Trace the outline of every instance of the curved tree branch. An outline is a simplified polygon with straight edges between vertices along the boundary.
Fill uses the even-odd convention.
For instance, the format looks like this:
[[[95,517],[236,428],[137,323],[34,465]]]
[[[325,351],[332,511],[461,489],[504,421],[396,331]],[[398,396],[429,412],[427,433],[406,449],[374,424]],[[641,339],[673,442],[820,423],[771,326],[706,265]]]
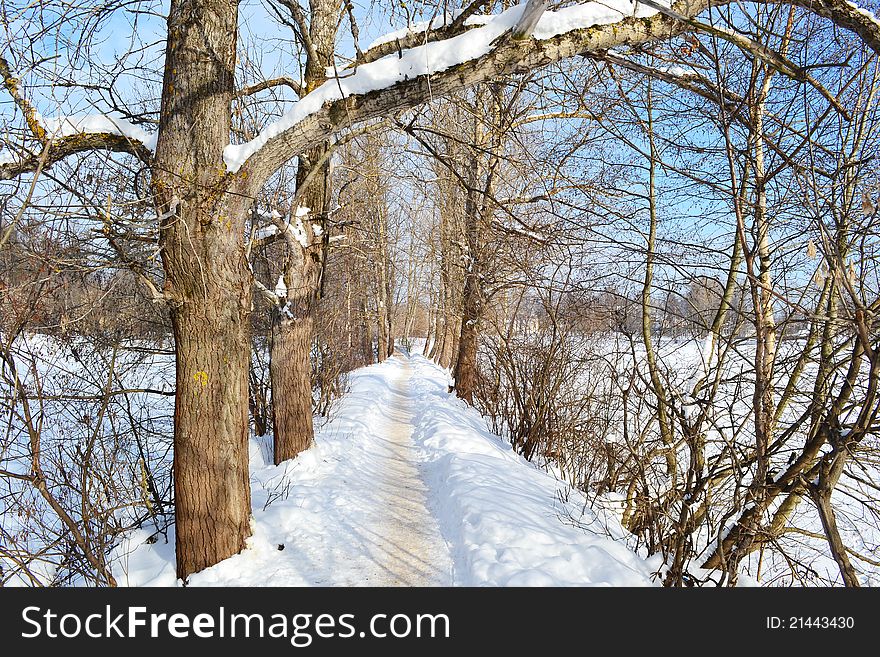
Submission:
[[[531,70],[570,57],[604,51],[623,46],[635,46],[668,38],[695,29],[689,21],[707,8],[712,0],[680,0],[672,4],[672,11],[660,12],[649,17],[626,17],[615,23],[574,29],[548,38],[498,39],[494,48],[487,53],[437,72],[408,79],[374,90],[325,103],[321,108],[267,140],[239,169],[236,187],[243,193],[254,194],[273,173],[289,159],[324,141],[338,130],[391,113],[407,110],[434,97],[475,84],[500,75]],[[876,53],[880,53],[880,24],[868,14],[843,0],[778,0],[809,10],[856,34]],[[407,37],[406,43],[415,38],[425,45],[457,36],[449,26],[427,34],[421,33]],[[383,51],[384,46],[367,51],[365,55],[369,60]],[[472,28],[461,25],[457,28],[460,34]],[[714,4],[728,4],[733,0],[716,0]]]
[[[280,77],[266,80],[242,88],[235,93],[236,98],[249,96],[264,90],[278,86],[286,86],[293,90],[299,96],[304,95],[303,85],[299,82],[289,77]]]
[[[42,153],[23,153],[20,158],[10,162],[0,163],[0,180],[9,180],[22,174],[36,171],[41,168],[48,167],[72,155],[100,151],[105,151],[131,154],[146,164],[151,164],[153,153],[140,142],[119,134],[107,133],[82,133],[53,140],[46,145]]]
[[[701,27],[692,20],[712,4],[712,0],[680,0],[651,17],[625,17],[614,23],[574,29],[548,38],[499,39],[489,52],[440,71],[404,80],[382,88],[325,103],[321,108],[268,140],[238,171],[232,191],[253,195],[276,170],[290,159],[325,141],[338,131],[391,113],[407,110],[434,97],[475,84],[500,75],[530,70],[577,55],[587,55],[626,45],[635,46],[668,38]],[[68,156],[95,150],[130,153],[146,163],[152,162],[152,154],[143,144],[124,136],[108,133],[84,133],[44,142],[46,134],[33,115],[33,108],[20,95],[5,59],[0,58],[0,69],[6,88],[25,115],[29,128],[44,145],[42,153],[24,152],[18,160],[0,164],[0,179],[7,179],[51,165]],[[836,25],[853,32],[874,52],[880,54],[880,23],[868,13],[843,0],[765,0],[770,3],[795,5],[831,21]],[[412,34],[364,53],[364,62],[372,62],[388,54],[409,46],[424,48],[429,44],[453,38],[481,26],[465,25],[465,21],[458,20],[434,31]],[[279,0],[292,14],[301,30],[308,25],[295,0]],[[531,6],[540,17],[545,3],[529,0],[523,7]],[[728,4],[734,0],[715,0],[714,5]],[[653,0],[642,5],[658,6]],[[531,32],[540,22],[525,31]]]

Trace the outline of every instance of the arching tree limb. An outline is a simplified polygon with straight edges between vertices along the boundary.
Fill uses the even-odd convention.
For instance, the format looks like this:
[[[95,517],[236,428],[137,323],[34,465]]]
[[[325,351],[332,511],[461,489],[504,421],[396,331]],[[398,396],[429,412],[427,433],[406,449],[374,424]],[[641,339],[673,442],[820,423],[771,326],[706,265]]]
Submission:
[[[689,21],[710,6],[709,0],[681,0],[672,4],[672,10],[658,13],[650,17],[625,17],[615,23],[575,29],[546,39],[531,38],[502,40],[488,53],[438,72],[409,79],[375,90],[327,103],[318,110],[269,140],[239,170],[238,191],[253,194],[286,161],[324,141],[339,129],[391,113],[408,109],[439,95],[470,86],[496,76],[533,69],[567,58],[627,46],[635,46],[672,37],[695,28]],[[880,23],[844,0],[783,0],[831,20],[835,24],[856,34],[875,52],[880,53]],[[462,24],[453,31],[452,26],[429,33],[421,33],[388,46],[392,53],[403,44],[429,43],[453,37],[471,28]],[[384,46],[364,53],[367,60],[372,61],[385,52]],[[715,4],[728,4],[730,0],[721,0]]]

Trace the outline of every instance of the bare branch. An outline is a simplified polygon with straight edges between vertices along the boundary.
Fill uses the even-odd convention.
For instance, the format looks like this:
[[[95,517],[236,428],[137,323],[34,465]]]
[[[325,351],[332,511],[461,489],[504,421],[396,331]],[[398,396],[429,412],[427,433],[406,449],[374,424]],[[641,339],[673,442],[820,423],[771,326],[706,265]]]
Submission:
[[[305,93],[301,83],[289,77],[279,77],[260,82],[243,88],[235,93],[235,97],[238,98],[249,96],[264,90],[278,86],[286,86],[293,90],[299,97]]]
[[[851,120],[850,116],[833,95],[806,70],[798,66],[782,55],[744,35],[687,17],[653,0],[639,0],[644,4],[655,9],[659,12],[683,22],[700,31],[710,34],[735,45],[742,50],[751,54],[785,75],[800,82],[807,82],[816,88],[822,95],[847,121]]]
[[[356,52],[357,61],[359,62],[363,59],[364,55],[361,49],[359,41],[359,28],[354,13],[354,7],[351,0],[346,0],[345,8],[347,12],[352,38]]]
[[[421,75],[375,91],[355,95],[327,104],[292,127],[272,138],[240,168],[239,177],[242,192],[252,194],[287,160],[326,140],[336,131],[355,123],[369,120],[418,105],[433,97],[466,87],[502,74],[533,69],[574,55],[627,45],[636,45],[669,37],[687,30],[688,26],[667,16],[658,14],[648,19],[627,18],[615,24],[576,29],[544,40],[506,41],[484,55],[431,75]]]
[[[301,43],[305,49],[310,60],[315,61],[319,60],[314,44],[311,39],[308,22],[306,20],[303,10],[299,5],[297,0],[274,0],[279,4],[287,8],[298,29],[297,35]]]

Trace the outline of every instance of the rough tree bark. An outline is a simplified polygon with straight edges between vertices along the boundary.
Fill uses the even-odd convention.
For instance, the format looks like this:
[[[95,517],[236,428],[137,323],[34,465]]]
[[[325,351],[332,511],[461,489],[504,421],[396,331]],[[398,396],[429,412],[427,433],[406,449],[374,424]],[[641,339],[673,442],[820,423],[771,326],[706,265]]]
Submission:
[[[251,303],[251,279],[240,236],[241,218],[251,209],[248,198],[228,194],[222,150],[229,140],[236,51],[237,4],[221,0],[172,0],[168,20],[168,36],[163,85],[163,101],[152,183],[157,205],[162,211],[160,230],[161,253],[166,276],[165,295],[168,300],[176,343],[176,377],[174,475],[176,510],[177,576],[184,578],[242,550],[249,532],[250,500],[247,449],[248,421],[249,315]]]
[[[312,446],[314,440],[310,357],[314,326],[314,313],[318,297],[323,263],[323,241],[316,237],[312,225],[313,221],[320,225],[327,206],[328,170],[321,171],[307,184],[305,179],[312,170],[310,166],[301,166],[298,175],[298,184],[305,192],[299,196],[301,205],[310,208],[310,214],[299,218],[308,241],[307,247],[294,240],[289,240],[289,256],[284,274],[287,296],[273,311],[270,371],[272,388],[274,431],[274,460],[276,464],[292,458]],[[292,214],[296,214],[296,208],[291,208]]]
[[[818,511],[828,542],[833,557],[839,568],[845,587],[859,587],[860,583],[856,572],[850,560],[839,531],[834,510],[832,504],[832,495],[847,462],[848,447],[836,445],[832,452],[826,456],[820,466],[819,475],[814,483],[809,486],[810,495]]]
[[[483,295],[481,287],[482,260],[481,255],[482,239],[481,212],[476,197],[477,193],[474,188],[479,174],[477,160],[475,157],[472,174],[472,187],[467,196],[465,223],[466,241],[468,252],[468,263],[465,275],[462,303],[462,313],[458,346],[453,373],[456,395],[471,405],[477,382],[477,373],[476,364],[479,335],[479,324],[483,308]]]
[[[492,84],[487,95],[489,123],[485,126],[482,119],[475,119],[470,170],[465,205],[465,242],[467,246],[467,261],[461,306],[462,313],[458,346],[453,373],[456,395],[471,405],[478,382],[477,357],[481,320],[485,307],[484,281],[486,270],[484,238],[493,215],[494,178],[499,161],[497,153],[502,137],[499,131],[502,99],[500,87]]]
[[[374,264],[376,273],[375,286],[377,293],[377,362],[382,362],[392,355],[394,347],[394,338],[392,318],[393,308],[392,297],[393,293],[392,284],[392,265],[389,247],[388,222],[387,208],[382,202],[377,205],[376,224],[376,248],[374,252],[375,260]]]

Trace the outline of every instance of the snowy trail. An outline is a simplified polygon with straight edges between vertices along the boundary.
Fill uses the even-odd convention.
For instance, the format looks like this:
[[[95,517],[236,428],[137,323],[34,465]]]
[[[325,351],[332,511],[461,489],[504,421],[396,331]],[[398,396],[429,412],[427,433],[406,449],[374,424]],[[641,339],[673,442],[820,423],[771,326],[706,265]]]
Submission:
[[[389,382],[391,390],[383,414],[384,418],[375,428],[377,435],[385,437],[375,444],[381,450],[375,455],[378,469],[375,489],[380,495],[370,500],[367,506],[373,506],[378,523],[372,540],[365,542],[367,553],[373,564],[372,571],[365,574],[367,584],[386,586],[452,585],[452,561],[436,520],[428,509],[428,491],[414,462],[412,438],[413,428],[413,410],[409,392],[411,369],[406,358],[394,357],[400,362],[399,375]]]
[[[409,394],[411,370],[406,357],[393,357],[381,365],[366,369],[349,394],[338,416],[318,433],[316,447],[284,464],[255,471],[253,491],[256,526],[249,550],[190,578],[193,585],[240,583],[244,585],[405,586],[452,585],[452,559],[435,518],[428,510],[428,492],[414,459],[412,402]],[[262,512],[258,511],[263,499],[271,503]]]
[[[278,466],[269,464],[265,438],[250,440],[253,534],[243,552],[188,578],[189,586],[522,586],[650,586],[657,564],[650,564],[624,546],[625,535],[613,512],[594,514],[581,494],[517,455],[506,442],[489,432],[481,415],[448,392],[448,373],[420,355],[401,355],[351,373],[349,389],[334,409],[331,419],[318,425],[315,447]],[[175,574],[173,529],[156,541],[147,528],[133,532],[114,557],[113,572],[122,585],[180,586]]]
[[[189,578],[190,586],[234,585],[251,586],[444,586],[453,585],[453,560],[437,520],[429,509],[429,491],[420,473],[425,464],[418,461],[412,438],[414,423],[410,359],[401,355],[360,371],[333,420],[318,430],[315,447],[278,467],[266,463],[267,452],[254,440],[251,446],[254,533],[245,551]],[[128,585],[174,585],[173,534],[169,542],[137,547],[122,558],[121,579]],[[136,532],[130,540],[134,543],[145,538]]]

